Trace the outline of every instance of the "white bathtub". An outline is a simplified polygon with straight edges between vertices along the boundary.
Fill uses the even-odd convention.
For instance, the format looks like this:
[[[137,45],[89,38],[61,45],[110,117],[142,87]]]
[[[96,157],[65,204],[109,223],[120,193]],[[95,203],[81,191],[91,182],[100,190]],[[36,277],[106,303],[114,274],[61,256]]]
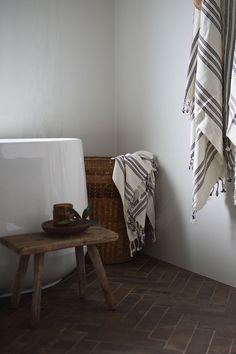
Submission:
[[[0,139],[0,237],[12,234],[18,234],[41,230],[41,223],[52,218],[52,212],[53,204],[63,202],[73,203],[75,209],[81,213],[87,206],[87,196],[82,143],[80,139]],[[43,283],[47,286],[58,281],[75,267],[75,259],[73,249],[68,249],[46,254]],[[18,256],[0,244],[0,297],[11,292],[18,261]],[[33,264],[31,260],[26,276],[24,290],[31,289],[33,277]]]

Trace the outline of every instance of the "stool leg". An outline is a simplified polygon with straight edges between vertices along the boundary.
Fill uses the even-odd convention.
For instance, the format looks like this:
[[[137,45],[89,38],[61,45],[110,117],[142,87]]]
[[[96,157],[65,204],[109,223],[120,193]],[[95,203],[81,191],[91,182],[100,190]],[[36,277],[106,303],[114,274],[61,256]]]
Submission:
[[[75,247],[75,251],[77,268],[78,280],[79,290],[79,294],[80,298],[83,298],[85,293],[86,287],[86,281],[85,266],[85,262],[84,251],[83,246],[78,246],[80,247]]]
[[[88,245],[87,247],[89,256],[93,264],[98,278],[104,293],[105,299],[106,299],[110,309],[114,310],[115,309],[113,297],[111,291],[107,277],[102,263],[100,255],[96,246],[94,245]]]
[[[40,253],[35,255],[34,260],[34,281],[32,297],[32,305],[31,309],[32,313],[31,324],[33,327],[37,327],[39,323],[40,319],[40,315],[41,297],[42,274],[43,273],[44,253]]]
[[[23,285],[24,279],[27,269],[30,256],[28,255],[24,256],[21,256],[19,262],[18,269],[16,274],[12,297],[11,302],[11,307],[15,308],[19,305],[21,293]]]

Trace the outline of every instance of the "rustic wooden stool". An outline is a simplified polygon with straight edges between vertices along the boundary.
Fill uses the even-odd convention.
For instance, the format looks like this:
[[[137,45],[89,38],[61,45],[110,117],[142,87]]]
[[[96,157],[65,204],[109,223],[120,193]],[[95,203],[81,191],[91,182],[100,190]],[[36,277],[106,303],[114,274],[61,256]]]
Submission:
[[[31,320],[32,327],[36,327],[39,323],[40,319],[41,291],[44,256],[45,252],[47,252],[74,247],[77,266],[79,290],[79,295],[82,299],[84,295],[86,287],[85,264],[83,245],[87,246],[88,253],[93,264],[98,278],[100,282],[106,300],[110,309],[114,309],[114,304],[113,299],[108,281],[96,244],[104,243],[118,240],[118,234],[104,228],[96,226],[92,226],[82,233],[63,236],[59,236],[55,235],[51,236],[43,232],[6,236],[0,238],[0,242],[20,255],[19,265],[16,275],[12,298],[12,306],[16,308],[19,304],[24,278],[27,268],[30,256],[34,254],[34,280],[32,297]]]

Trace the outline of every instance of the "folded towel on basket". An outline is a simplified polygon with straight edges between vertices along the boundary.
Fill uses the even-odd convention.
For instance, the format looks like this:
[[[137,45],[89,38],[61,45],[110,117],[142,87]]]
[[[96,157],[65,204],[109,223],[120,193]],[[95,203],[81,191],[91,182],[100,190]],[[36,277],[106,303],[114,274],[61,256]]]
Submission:
[[[144,151],[138,151],[134,153],[122,155],[115,157],[115,163],[112,178],[120,194],[122,200],[128,237],[130,241],[130,253],[133,257],[134,252],[142,249],[145,242],[145,230],[146,216],[149,219],[154,242],[156,240],[155,233],[155,185],[157,173],[157,160],[152,153]]]

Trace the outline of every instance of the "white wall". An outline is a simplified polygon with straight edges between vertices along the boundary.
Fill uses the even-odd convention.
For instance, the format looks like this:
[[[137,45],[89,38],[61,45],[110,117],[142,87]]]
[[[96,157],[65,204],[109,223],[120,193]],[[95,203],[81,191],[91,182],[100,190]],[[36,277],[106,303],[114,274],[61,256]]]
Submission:
[[[119,154],[142,149],[153,151],[159,157],[160,167],[158,205],[158,228],[159,240],[157,244],[148,244],[147,252],[151,255],[232,285],[236,286],[236,219],[230,195],[212,200],[198,216],[198,222],[191,225],[191,174],[188,170],[189,122],[181,114],[192,27],[192,0],[179,1],[163,0],[0,0],[0,138],[29,137],[79,137],[83,140],[85,154],[107,155],[117,153],[117,137]]]
[[[116,130],[114,118],[114,0],[0,0],[0,7],[0,138],[29,137],[78,137],[83,139],[85,154],[110,154],[116,152]]]
[[[189,135],[190,122],[181,114],[183,99],[186,73],[191,40],[193,9],[192,1],[186,0],[181,1],[163,0],[116,0],[116,113],[118,124],[118,147],[120,153],[129,152],[142,149],[153,151],[159,157],[160,167],[158,205],[158,229],[159,239],[156,244],[148,243],[147,252],[151,255],[226,283],[236,286],[236,212],[233,208],[231,194],[225,201],[223,196],[210,201],[203,211],[198,214],[198,221],[194,224],[190,223],[191,213],[191,173],[188,169]]]

